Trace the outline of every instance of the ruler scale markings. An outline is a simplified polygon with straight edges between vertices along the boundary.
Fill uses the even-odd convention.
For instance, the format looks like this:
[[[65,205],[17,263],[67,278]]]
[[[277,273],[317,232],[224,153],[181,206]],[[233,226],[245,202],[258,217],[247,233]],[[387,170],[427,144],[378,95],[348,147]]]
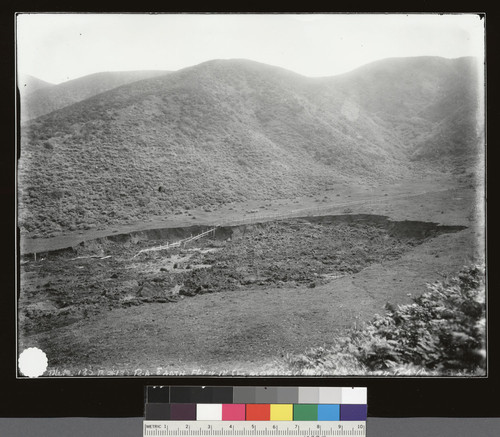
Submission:
[[[313,426],[309,423],[300,422],[292,425],[295,422],[289,421],[283,424],[284,421],[248,423],[240,422],[239,425],[233,424],[222,424],[217,422],[213,425],[196,423],[196,421],[187,421],[184,425],[179,427],[175,421],[145,421],[150,426],[157,426],[161,425],[164,429],[146,428],[144,435],[148,437],[169,436],[177,435],[194,437],[199,436],[256,436],[314,436],[361,436],[365,435],[364,421],[352,421],[341,425],[340,421],[332,422],[323,422],[317,426]],[[273,426],[269,426],[272,422]]]

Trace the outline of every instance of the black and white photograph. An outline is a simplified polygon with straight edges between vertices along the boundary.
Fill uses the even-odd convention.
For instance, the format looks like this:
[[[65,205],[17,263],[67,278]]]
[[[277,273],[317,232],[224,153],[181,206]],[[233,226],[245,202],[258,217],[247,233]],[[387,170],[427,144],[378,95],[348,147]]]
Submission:
[[[17,290],[17,378],[193,376],[374,377],[486,377],[488,373],[485,217],[485,16],[469,13],[362,14],[116,13],[20,13],[16,15],[17,147]]]

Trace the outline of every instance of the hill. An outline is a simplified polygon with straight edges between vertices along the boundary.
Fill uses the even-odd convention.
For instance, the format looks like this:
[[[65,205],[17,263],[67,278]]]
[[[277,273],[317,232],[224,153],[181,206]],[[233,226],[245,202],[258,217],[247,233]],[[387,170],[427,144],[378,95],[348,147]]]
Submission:
[[[211,61],[173,73],[135,82],[102,93],[34,120],[23,128],[19,180],[20,224],[23,234],[47,236],[66,230],[84,229],[169,213],[198,206],[209,206],[244,199],[268,199],[313,194],[330,189],[338,182],[374,184],[403,178],[418,171],[428,172],[430,166],[439,163],[441,171],[454,171],[454,162],[474,152],[479,136],[464,133],[471,125],[478,98],[472,59],[453,60],[423,57],[382,60],[341,76],[326,78],[308,78],[280,68],[245,60]],[[430,144],[437,150],[437,158],[427,153]],[[454,136],[464,140],[455,145]]]
[[[21,118],[23,122],[65,107],[69,105],[122,85],[169,73],[165,71],[122,71],[120,72],[102,72],[89,75],[48,87],[40,87],[27,95],[25,95],[21,102]]]
[[[423,161],[428,165],[441,163],[457,165],[465,156],[472,157],[477,155],[479,151],[477,147],[484,128],[477,118],[480,103],[478,69],[475,58],[444,59],[437,57],[417,57],[415,58],[392,58],[374,62],[349,73],[329,79],[337,94],[342,90],[344,102],[369,112],[379,125],[386,127],[396,135],[412,161]]]
[[[20,74],[18,78],[18,85],[19,91],[21,96],[25,96],[29,94],[38,90],[45,89],[55,86],[54,84],[47,82],[33,76],[25,74]]]

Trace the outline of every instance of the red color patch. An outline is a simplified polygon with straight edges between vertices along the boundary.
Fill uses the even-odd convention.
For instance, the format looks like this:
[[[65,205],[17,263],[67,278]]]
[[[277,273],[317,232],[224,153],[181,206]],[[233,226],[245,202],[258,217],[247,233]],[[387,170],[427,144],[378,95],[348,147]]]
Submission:
[[[255,420],[256,421],[270,421],[270,404],[246,404],[246,420],[249,421]]]

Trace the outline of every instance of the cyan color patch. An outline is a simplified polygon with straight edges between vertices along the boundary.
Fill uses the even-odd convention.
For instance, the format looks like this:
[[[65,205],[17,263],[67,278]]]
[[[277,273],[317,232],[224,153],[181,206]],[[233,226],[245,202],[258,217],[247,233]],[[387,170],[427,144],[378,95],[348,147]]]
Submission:
[[[340,421],[340,405],[336,404],[329,405],[327,404],[318,404],[318,421]]]

